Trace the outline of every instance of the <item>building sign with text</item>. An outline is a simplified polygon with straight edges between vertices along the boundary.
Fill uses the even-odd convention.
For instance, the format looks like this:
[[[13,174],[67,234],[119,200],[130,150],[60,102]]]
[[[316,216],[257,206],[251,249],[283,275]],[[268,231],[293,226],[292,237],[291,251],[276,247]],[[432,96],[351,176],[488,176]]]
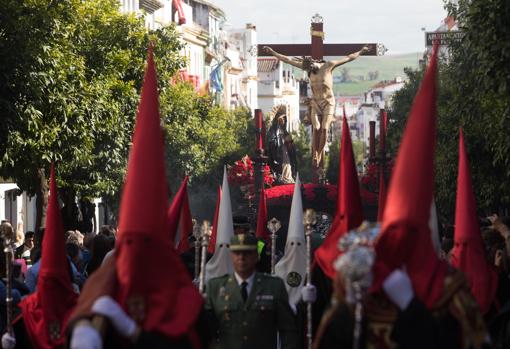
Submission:
[[[436,43],[442,46],[449,46],[452,42],[459,41],[463,38],[464,34],[460,31],[446,31],[444,32],[425,32],[426,40],[426,46],[429,47],[434,46],[432,45]]]

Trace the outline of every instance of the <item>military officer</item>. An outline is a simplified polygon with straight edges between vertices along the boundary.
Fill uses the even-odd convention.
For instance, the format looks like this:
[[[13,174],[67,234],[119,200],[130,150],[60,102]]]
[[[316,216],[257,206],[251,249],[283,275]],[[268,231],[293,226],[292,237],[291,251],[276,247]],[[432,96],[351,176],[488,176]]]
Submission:
[[[277,348],[277,333],[278,331],[282,349],[289,349],[297,347],[298,336],[295,317],[289,305],[288,296],[284,285],[281,279],[264,274],[255,271],[258,258],[257,249],[257,240],[253,235],[245,234],[239,234],[232,237],[230,246],[231,256],[235,273],[211,279],[207,286],[207,295],[206,308],[215,332],[215,348],[224,349]]]

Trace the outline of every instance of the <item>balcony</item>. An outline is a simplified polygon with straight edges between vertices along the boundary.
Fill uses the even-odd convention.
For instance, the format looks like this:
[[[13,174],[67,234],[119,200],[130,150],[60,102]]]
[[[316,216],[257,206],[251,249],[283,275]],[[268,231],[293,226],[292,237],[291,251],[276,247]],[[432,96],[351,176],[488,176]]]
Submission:
[[[164,5],[163,1],[159,0],[140,0],[139,3],[139,9],[144,10],[148,13],[152,13],[161,8],[165,6]]]

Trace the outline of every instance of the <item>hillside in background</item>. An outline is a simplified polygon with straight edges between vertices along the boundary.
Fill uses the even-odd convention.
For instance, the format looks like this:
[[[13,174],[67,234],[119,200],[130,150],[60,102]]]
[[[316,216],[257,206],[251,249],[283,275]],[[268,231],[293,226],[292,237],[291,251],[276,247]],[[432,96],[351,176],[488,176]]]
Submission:
[[[409,53],[411,54],[393,55],[370,57],[361,57],[354,61],[339,67],[334,70],[334,87],[335,95],[361,95],[378,82],[382,80],[391,80],[398,76],[405,78],[404,68],[409,67],[416,69],[418,68],[419,60],[422,56],[422,53]],[[294,73],[296,77],[301,77],[302,73],[299,69],[295,68]],[[327,59],[335,59],[335,57],[327,57]]]

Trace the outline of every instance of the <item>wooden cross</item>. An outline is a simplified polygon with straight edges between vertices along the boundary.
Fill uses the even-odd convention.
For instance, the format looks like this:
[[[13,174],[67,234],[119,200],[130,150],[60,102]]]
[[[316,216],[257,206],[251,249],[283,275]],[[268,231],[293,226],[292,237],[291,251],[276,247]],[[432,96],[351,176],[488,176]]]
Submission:
[[[287,56],[310,56],[314,59],[321,60],[326,56],[345,56],[358,51],[365,46],[369,47],[369,51],[361,54],[365,56],[375,56],[384,54],[385,50],[386,50],[383,45],[374,43],[362,43],[340,44],[324,44],[323,18],[317,14],[312,18],[311,25],[311,44],[262,44],[258,45],[258,57],[268,56],[272,56],[263,49],[264,46],[268,46],[277,52]]]

